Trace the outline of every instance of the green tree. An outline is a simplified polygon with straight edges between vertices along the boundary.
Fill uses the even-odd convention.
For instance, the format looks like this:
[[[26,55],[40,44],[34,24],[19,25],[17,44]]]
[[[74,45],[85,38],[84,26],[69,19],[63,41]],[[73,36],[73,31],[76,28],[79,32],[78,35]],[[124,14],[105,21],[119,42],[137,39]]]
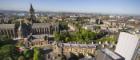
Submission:
[[[111,36],[104,37],[95,41],[98,43],[99,42],[107,42],[105,41],[112,43],[116,43],[117,41],[116,36],[111,35]]]
[[[70,39],[71,38],[67,37],[65,39],[66,42],[70,41]]]
[[[60,39],[60,33],[59,32],[55,32],[54,35],[55,37],[53,38],[57,41],[61,40]]]
[[[18,60],[25,60],[24,56],[19,56]]]
[[[39,60],[39,48],[34,48],[34,51],[33,60]]]
[[[74,32],[68,32],[67,31],[65,32],[58,33],[57,31],[54,35],[55,35],[55,40],[57,41],[70,42],[75,41],[83,43],[81,42],[87,42],[88,43],[92,41],[96,38],[97,33],[87,30],[83,29],[79,29],[78,31]]]
[[[68,24],[65,22],[59,22],[59,30],[68,30]]]
[[[8,44],[15,44],[16,42],[11,39],[11,38],[6,35],[0,35],[0,47],[1,47]]]
[[[28,58],[32,57],[33,54],[31,50],[27,49],[25,50],[24,50],[23,54],[25,57],[25,58],[29,59]]]
[[[15,46],[10,44],[6,45],[5,45],[0,48],[0,59],[3,59],[1,60],[6,59],[7,59],[8,56],[8,59],[14,59],[15,55],[14,53],[15,49]]]

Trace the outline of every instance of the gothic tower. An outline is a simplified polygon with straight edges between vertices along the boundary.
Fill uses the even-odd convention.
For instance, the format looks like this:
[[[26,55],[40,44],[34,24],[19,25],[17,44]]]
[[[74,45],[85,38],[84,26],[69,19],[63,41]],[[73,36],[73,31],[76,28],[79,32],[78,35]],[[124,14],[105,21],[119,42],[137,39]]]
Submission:
[[[35,12],[33,7],[31,3],[30,5],[30,9],[29,16],[30,14],[29,20],[31,24],[35,22],[36,22]]]

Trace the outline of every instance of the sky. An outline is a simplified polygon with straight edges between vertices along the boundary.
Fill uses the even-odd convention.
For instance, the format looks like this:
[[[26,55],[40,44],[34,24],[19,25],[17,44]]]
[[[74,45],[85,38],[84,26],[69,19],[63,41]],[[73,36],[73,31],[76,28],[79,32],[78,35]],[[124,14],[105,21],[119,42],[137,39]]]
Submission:
[[[81,12],[96,13],[109,13],[124,14],[131,14],[140,15],[140,0],[0,0],[0,10],[21,10],[28,11],[30,7],[30,4],[32,4],[36,12],[37,11],[49,11],[64,12]]]

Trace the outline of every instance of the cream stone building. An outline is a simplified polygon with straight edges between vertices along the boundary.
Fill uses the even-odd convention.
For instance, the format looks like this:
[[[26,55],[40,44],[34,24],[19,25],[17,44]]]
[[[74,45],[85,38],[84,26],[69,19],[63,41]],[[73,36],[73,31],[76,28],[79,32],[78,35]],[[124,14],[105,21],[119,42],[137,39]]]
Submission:
[[[54,52],[58,53],[61,52],[66,53],[70,53],[70,52],[74,53],[78,55],[78,53],[82,53],[83,55],[90,54],[88,53],[93,54],[94,54],[94,53],[96,49],[96,45],[92,44],[77,44],[65,43],[61,43],[63,44],[58,44],[54,45]]]

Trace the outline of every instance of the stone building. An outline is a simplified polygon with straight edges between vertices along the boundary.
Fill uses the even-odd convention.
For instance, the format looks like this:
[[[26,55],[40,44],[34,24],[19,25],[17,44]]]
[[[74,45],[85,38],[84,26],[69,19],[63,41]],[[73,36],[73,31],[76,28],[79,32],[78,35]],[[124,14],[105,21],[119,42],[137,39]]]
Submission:
[[[33,41],[32,39],[30,46],[33,47],[43,47],[47,45],[48,41],[43,39],[34,39]]]
[[[58,31],[59,29],[58,24],[56,23],[38,23],[34,22],[37,21],[35,17],[35,13],[32,5],[31,4],[30,9],[29,16],[30,14],[28,22],[27,19],[23,19],[19,19],[19,22],[22,20],[22,21],[21,25],[20,23],[12,24],[0,24],[0,35],[8,35],[10,37],[14,38],[18,37],[18,35],[19,31],[18,33],[19,27],[23,26],[22,27],[23,31],[22,31],[24,38],[31,34],[33,35],[48,34],[53,34],[54,31]]]
[[[58,25],[59,24],[55,24],[45,23],[34,23],[32,26],[32,32],[33,36],[35,34],[53,34],[54,31],[58,31],[59,30]]]
[[[52,35],[54,31],[58,31],[59,30],[58,26],[60,26],[56,23],[37,23],[36,16],[35,18],[35,13],[32,5],[30,5],[29,20],[27,19],[21,19],[17,20],[19,21],[19,23],[13,24],[0,24],[0,35],[7,35],[12,38],[14,38],[15,41],[16,39],[19,43],[19,46],[24,46],[25,48],[40,47],[46,46],[47,43],[48,45],[48,39],[44,39],[45,36],[50,37],[50,35]]]
[[[0,24],[2,24],[6,23],[6,24],[10,22],[11,21],[10,16],[3,14],[5,13],[0,13]]]
[[[61,52],[66,53],[70,53],[70,52],[74,53],[78,55],[80,53],[84,54],[82,55],[90,54],[88,53],[93,54],[94,54],[96,47],[96,45],[92,44],[75,44],[67,43],[63,43],[61,44],[55,45],[54,50],[56,51],[53,51],[57,53]]]
[[[0,24],[0,35],[6,35],[10,37],[14,37],[15,36],[15,32],[14,25],[16,24]]]
[[[29,20],[31,24],[34,23],[38,22],[37,21],[35,15],[35,11],[31,3],[30,8],[29,12],[30,10],[29,15]]]

